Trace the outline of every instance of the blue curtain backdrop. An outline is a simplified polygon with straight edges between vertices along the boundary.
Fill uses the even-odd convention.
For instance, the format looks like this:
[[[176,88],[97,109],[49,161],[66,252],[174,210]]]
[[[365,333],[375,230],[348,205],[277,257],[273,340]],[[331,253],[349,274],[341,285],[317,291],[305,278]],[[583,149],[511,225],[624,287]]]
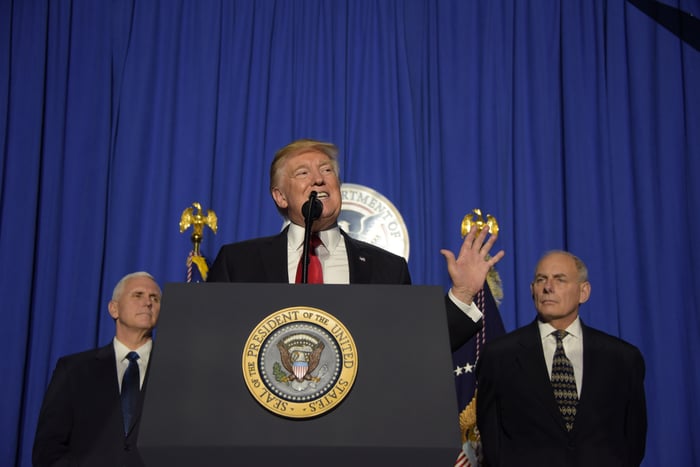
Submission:
[[[183,281],[190,236],[178,233],[179,216],[194,200],[219,214],[219,234],[205,233],[203,252],[211,258],[223,243],[276,233],[282,224],[267,190],[269,164],[275,150],[296,138],[309,137],[335,142],[341,150],[342,180],[374,188],[395,203],[409,228],[411,247],[409,264],[415,284],[449,285],[440,248],[458,249],[462,217],[477,207],[497,218],[502,229],[497,245],[507,251],[498,268],[505,289],[501,312],[507,331],[530,322],[535,315],[528,289],[537,257],[546,250],[563,247],[581,256],[589,266],[593,291],[581,314],[586,323],[638,345],[646,358],[649,429],[645,466],[700,466],[699,347],[700,251],[695,240],[700,237],[700,52],[679,33],[680,20],[665,26],[624,0],[554,1],[482,0],[167,0],[0,0],[0,279],[2,298],[0,334],[0,464],[28,466],[41,399],[58,356],[105,344],[114,333],[106,307],[116,280],[128,272],[147,269],[162,283]],[[700,17],[699,0],[668,0],[671,6]]]

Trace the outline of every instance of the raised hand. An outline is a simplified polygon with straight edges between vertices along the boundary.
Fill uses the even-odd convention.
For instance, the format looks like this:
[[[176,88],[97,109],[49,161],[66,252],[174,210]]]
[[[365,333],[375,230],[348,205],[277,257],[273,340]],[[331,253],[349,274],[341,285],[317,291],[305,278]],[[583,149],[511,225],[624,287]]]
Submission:
[[[490,251],[497,238],[497,234],[490,235],[486,241],[489,230],[488,226],[484,226],[477,236],[476,229],[472,229],[465,237],[457,257],[449,250],[443,249],[439,251],[446,259],[448,272],[452,281],[452,293],[460,300],[468,304],[472,303],[473,298],[482,288],[488,272],[506,253],[502,250],[498,251],[495,255],[489,256]]]

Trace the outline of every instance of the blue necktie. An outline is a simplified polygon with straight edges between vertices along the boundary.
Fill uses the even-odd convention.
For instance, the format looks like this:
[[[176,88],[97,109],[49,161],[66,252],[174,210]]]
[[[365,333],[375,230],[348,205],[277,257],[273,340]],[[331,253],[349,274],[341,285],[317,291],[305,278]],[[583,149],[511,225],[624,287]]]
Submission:
[[[124,425],[124,433],[128,434],[130,427],[136,416],[136,408],[138,403],[138,399],[140,391],[140,373],[137,361],[140,357],[138,353],[132,351],[127,354],[126,358],[129,360],[129,364],[123,376],[121,390],[121,401]]]

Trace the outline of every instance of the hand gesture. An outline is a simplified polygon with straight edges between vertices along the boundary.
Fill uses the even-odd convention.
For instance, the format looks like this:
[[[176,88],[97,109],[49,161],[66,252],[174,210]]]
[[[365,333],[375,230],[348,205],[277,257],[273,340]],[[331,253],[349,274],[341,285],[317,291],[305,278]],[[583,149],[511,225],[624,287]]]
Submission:
[[[464,239],[457,259],[451,251],[444,249],[439,251],[446,258],[448,272],[452,281],[452,293],[460,300],[468,304],[472,303],[474,297],[483,287],[484,282],[489,271],[506,253],[502,250],[489,258],[489,252],[497,238],[497,234],[490,235],[487,241],[485,242],[489,230],[488,226],[484,226],[477,236],[475,227],[470,231]]]

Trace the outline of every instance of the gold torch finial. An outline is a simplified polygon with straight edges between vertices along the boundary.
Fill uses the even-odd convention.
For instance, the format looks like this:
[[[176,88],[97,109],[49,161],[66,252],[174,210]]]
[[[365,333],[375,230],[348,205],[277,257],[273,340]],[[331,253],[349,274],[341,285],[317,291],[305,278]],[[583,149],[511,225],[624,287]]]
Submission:
[[[197,202],[194,202],[191,207],[186,208],[182,213],[179,225],[181,234],[192,225],[193,231],[191,238],[193,245],[193,256],[201,256],[200,251],[200,245],[202,241],[203,228],[206,224],[216,235],[217,229],[217,216],[213,210],[207,210],[206,218],[202,213],[201,205]]]
[[[470,232],[473,227],[476,227],[477,231],[476,230],[477,236],[484,226],[488,226],[490,234],[497,234],[499,230],[498,224],[495,218],[488,214],[485,222],[483,218],[481,210],[475,207],[472,212],[466,215],[463,219],[461,226],[461,234],[463,238]],[[476,219],[473,215],[476,214]]]

